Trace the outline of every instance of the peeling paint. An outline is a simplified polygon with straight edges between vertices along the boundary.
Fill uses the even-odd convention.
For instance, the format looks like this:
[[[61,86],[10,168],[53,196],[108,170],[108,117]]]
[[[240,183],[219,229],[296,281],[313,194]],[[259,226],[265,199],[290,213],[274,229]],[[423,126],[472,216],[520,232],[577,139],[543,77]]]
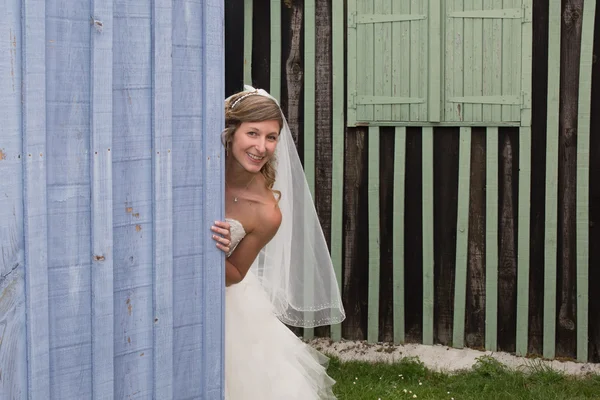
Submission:
[[[132,207],[127,207],[126,210],[127,213],[132,213],[133,209]]]
[[[140,232],[142,229],[141,225],[136,225],[135,229],[136,229],[137,232]]]
[[[128,311],[128,313],[131,317],[132,313],[132,305],[130,299],[128,298],[126,302]]]
[[[105,259],[106,258],[102,255],[94,255],[94,260],[97,261],[104,261]]]
[[[6,157],[5,152],[4,154],[3,149],[0,149],[0,160],[4,160]]]

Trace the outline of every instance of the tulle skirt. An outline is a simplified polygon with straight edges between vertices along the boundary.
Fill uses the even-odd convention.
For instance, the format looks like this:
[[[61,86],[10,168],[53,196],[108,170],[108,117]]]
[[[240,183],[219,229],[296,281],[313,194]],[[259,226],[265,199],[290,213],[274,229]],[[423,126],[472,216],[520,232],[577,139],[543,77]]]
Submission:
[[[274,316],[270,302],[260,284],[250,271],[243,281],[226,289],[225,366],[225,400],[295,400],[336,399],[331,390],[335,381],[326,374],[327,358],[303,342]]]

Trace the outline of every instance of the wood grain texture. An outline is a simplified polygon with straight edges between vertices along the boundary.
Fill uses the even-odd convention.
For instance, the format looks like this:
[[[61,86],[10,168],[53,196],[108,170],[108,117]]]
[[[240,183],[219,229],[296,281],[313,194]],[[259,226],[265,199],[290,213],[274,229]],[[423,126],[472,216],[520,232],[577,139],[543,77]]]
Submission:
[[[103,399],[112,399],[114,395],[114,341],[106,339],[114,336],[114,300],[113,225],[113,183],[112,178],[113,116],[113,0],[93,0],[91,7],[95,22],[92,26],[91,41],[91,96],[90,100],[91,116],[90,126],[91,182],[91,220],[92,306],[92,398]]]
[[[172,94],[172,47],[173,15],[172,2],[167,0],[155,0],[152,4],[152,100],[152,232],[153,290],[152,297],[153,319],[153,342],[152,346],[153,366],[153,397],[167,400],[172,399],[174,390],[173,383],[173,202],[172,153],[172,115],[173,111]]]
[[[224,9],[223,1],[217,0],[205,0],[203,4],[203,23],[202,38],[204,42],[202,59],[203,71],[203,121],[202,130],[204,139],[202,155],[203,159],[202,175],[203,179],[203,228],[208,230],[214,220],[224,217],[224,151],[220,140],[214,140],[214,132],[222,132],[224,121],[224,111],[220,99],[224,98],[223,70],[224,66],[224,41],[221,33]],[[203,260],[202,264],[203,305],[203,350],[202,363],[204,367],[202,390],[204,398],[208,400],[223,399],[224,371],[224,270],[224,254],[216,248],[210,234],[203,237]]]

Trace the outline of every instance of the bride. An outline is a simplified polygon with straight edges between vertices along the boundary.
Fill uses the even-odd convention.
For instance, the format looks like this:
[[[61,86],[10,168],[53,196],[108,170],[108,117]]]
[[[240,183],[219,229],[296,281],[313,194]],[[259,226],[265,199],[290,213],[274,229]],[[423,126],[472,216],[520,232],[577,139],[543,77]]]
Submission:
[[[225,336],[225,398],[229,400],[292,400],[335,399],[331,388],[335,381],[326,374],[327,358],[301,341],[284,324],[300,327],[310,327],[340,323],[345,316],[330,257],[298,155],[287,123],[276,100],[263,90],[246,87],[245,91],[236,94],[225,100],[225,128],[221,137],[226,149],[225,170],[225,199],[226,221],[218,221],[211,227],[217,247],[226,253]]]

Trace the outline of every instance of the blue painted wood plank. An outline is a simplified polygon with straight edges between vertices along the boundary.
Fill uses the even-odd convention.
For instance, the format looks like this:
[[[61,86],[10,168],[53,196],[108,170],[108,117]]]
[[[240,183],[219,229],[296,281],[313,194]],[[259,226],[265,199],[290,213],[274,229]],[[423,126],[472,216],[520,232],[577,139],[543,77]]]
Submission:
[[[115,381],[115,398],[152,398],[154,388],[153,363],[154,359],[153,266],[153,217],[152,134],[153,130],[152,61],[152,2],[114,0],[113,29],[113,163],[114,287],[115,333],[114,346],[115,354],[114,375],[119,378]]]
[[[154,316],[153,327],[153,394],[154,398],[167,400],[173,398],[173,223],[172,176],[172,159],[171,155],[172,137],[172,0],[157,0],[153,2],[152,45],[153,62],[152,71],[152,141],[153,201],[153,307]]]
[[[218,133],[222,131],[224,122],[224,113],[222,101],[224,97],[224,40],[223,36],[224,6],[222,0],[205,0],[203,14],[203,63],[204,67],[203,80],[204,84],[203,99],[204,116],[203,121],[203,134],[205,138],[202,153],[204,163],[203,174],[203,224],[201,229],[206,229],[207,234],[203,238],[204,249],[203,262],[204,321],[205,325],[203,359],[205,368],[204,379],[204,399],[221,399],[223,394],[224,370],[223,366],[224,340],[224,255],[216,248],[209,232],[209,228],[213,221],[224,217],[224,163],[223,150]]]
[[[0,368],[2,375],[0,382],[0,398],[5,399],[20,398],[27,396],[28,374],[32,376],[26,360],[28,351],[40,352],[42,341],[31,343],[27,349],[25,287],[25,247],[23,210],[24,202],[24,167],[22,135],[22,112],[27,110],[22,103],[22,61],[24,50],[21,34],[21,2],[16,0],[4,3],[7,12],[0,14],[0,36],[4,39],[0,43],[0,77],[0,121],[2,121],[2,132],[0,136],[0,306]],[[41,363],[37,363],[35,372],[41,378]],[[46,361],[46,375],[48,360],[46,339],[46,353],[40,361]],[[49,379],[45,376],[46,386]]]
[[[78,7],[66,7],[63,1],[51,0],[45,2],[45,21],[44,50],[46,58],[46,145],[48,229],[48,285],[50,372],[49,398],[92,398],[92,328],[91,235],[90,148],[91,52],[90,2],[80,3]],[[40,4],[36,3],[34,7],[39,8]]]
[[[92,10],[91,37],[91,134],[90,142],[91,164],[91,192],[92,290],[92,393],[94,399],[112,399],[114,395],[114,340],[106,340],[114,336],[113,258],[113,215],[112,146],[112,116],[113,108],[112,89],[113,47],[113,0],[93,0],[91,4]]]
[[[173,217],[173,278],[174,284],[173,303],[173,358],[178,361],[173,364],[174,399],[202,398],[203,378],[203,334],[203,290],[201,269],[203,239],[206,232],[201,227],[203,223],[202,170],[204,164],[201,157],[203,140],[202,119],[203,66],[202,51],[203,24],[202,3],[188,0],[173,2],[173,93],[177,94],[173,99],[173,134],[172,143],[174,156],[172,161],[173,187],[173,206],[175,211]]]

